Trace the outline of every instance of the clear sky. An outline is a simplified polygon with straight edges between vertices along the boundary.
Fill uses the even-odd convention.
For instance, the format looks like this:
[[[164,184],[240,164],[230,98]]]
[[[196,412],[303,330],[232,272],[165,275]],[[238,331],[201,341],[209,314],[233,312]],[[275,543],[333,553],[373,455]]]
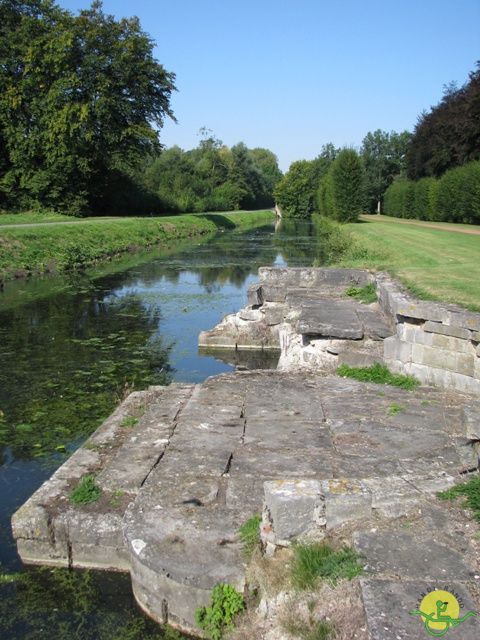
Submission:
[[[229,146],[243,140],[249,147],[266,147],[275,152],[284,171],[293,160],[315,158],[324,143],[359,146],[366,133],[378,129],[401,131],[412,129],[420,112],[439,102],[445,84],[455,80],[461,86],[480,58],[480,0],[135,0],[104,0],[104,10],[118,17],[137,15],[143,27],[156,42],[155,55],[165,68],[176,73],[177,90],[171,102],[179,124],[167,122],[161,134],[162,143],[168,146],[175,144],[187,149],[198,145],[198,130],[204,125]],[[89,6],[89,0],[60,0],[59,4],[73,11]]]

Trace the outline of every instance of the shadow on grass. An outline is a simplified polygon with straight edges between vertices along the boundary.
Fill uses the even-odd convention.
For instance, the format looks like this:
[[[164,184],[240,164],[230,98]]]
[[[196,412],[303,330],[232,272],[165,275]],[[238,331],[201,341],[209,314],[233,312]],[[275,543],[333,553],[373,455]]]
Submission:
[[[214,223],[217,227],[228,229],[232,229],[236,227],[235,223],[233,222],[225,216],[220,214],[203,214],[202,217]]]

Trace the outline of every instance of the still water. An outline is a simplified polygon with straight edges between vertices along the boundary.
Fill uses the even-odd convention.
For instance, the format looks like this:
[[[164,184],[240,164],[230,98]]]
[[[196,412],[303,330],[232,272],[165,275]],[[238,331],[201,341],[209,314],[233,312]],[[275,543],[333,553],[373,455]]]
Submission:
[[[198,332],[213,327],[226,314],[236,311],[245,304],[247,286],[255,281],[259,265],[311,265],[314,259],[321,261],[321,248],[311,226],[297,225],[274,230],[273,225],[244,232],[227,232],[166,251],[140,254],[117,261],[100,269],[67,278],[39,278],[23,283],[7,283],[0,297],[0,639],[5,640],[28,639],[130,640],[177,639],[183,637],[169,628],[162,629],[143,616],[133,602],[129,577],[98,572],[55,570],[45,568],[26,570],[17,556],[10,530],[10,516],[98,425],[130,390],[173,381],[200,382],[209,376],[235,369],[235,362],[197,353]],[[275,366],[269,361],[246,362],[247,366]]]

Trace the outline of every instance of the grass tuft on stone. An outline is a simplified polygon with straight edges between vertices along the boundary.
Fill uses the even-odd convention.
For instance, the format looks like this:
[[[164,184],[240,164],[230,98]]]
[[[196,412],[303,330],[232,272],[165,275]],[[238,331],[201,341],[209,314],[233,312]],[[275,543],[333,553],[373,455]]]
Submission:
[[[380,384],[386,384],[402,388],[406,390],[413,390],[419,386],[420,382],[413,376],[392,373],[384,364],[376,363],[369,367],[351,367],[345,364],[340,365],[337,369],[337,375],[350,378],[364,382],[370,382]]]
[[[72,490],[69,497],[71,502],[74,504],[89,504],[95,502],[100,498],[102,491],[100,487],[95,482],[95,476],[92,474],[88,474],[83,476],[76,488]]]
[[[254,515],[245,522],[239,529],[239,535],[240,539],[243,544],[244,553],[247,558],[251,558],[253,554],[260,544],[260,532],[261,516],[258,515]]]
[[[374,283],[370,283],[362,287],[351,286],[345,290],[345,295],[353,298],[364,304],[370,304],[377,301],[377,295],[376,288]]]
[[[122,419],[122,420],[119,427],[132,428],[138,424],[138,418],[133,416],[127,416]]]
[[[399,404],[394,402],[389,407],[387,412],[388,416],[393,416],[405,410],[403,406]]]
[[[291,581],[294,587],[301,590],[313,589],[319,579],[327,580],[334,585],[338,579],[345,578],[350,580],[363,572],[358,555],[353,549],[346,547],[336,550],[326,543],[312,543],[310,544],[299,544],[294,547],[294,556],[291,569]]]
[[[442,500],[454,500],[460,498],[464,498],[465,506],[471,510],[475,519],[480,522],[480,476],[477,476],[464,483],[456,485],[445,491],[437,493],[437,497]]]

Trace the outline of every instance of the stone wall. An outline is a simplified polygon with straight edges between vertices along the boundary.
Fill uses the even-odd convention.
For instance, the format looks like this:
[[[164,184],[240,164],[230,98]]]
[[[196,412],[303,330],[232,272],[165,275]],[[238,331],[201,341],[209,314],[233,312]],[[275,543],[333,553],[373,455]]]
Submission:
[[[385,274],[377,274],[377,291],[380,304],[385,313],[394,319],[397,334],[384,340],[384,360],[389,368],[399,373],[412,374],[423,383],[475,394],[480,394],[480,314],[464,310],[455,305],[416,300],[407,294],[398,284]]]

